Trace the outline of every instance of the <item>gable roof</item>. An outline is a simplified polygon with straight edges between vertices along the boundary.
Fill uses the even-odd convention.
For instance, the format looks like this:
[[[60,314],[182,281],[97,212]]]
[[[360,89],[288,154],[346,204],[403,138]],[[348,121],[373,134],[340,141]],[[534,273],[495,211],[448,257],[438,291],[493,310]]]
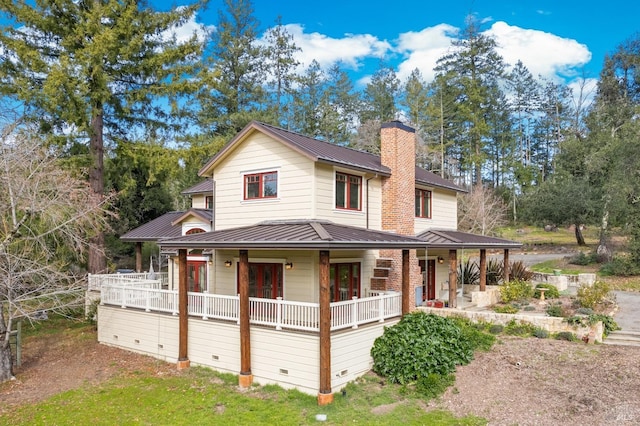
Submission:
[[[264,133],[286,145],[295,151],[315,162],[319,162],[365,172],[373,173],[384,176],[391,176],[391,170],[382,164],[380,156],[337,145],[316,139],[253,120],[230,141],[200,169],[199,176],[205,176],[207,172],[232,151],[238,143],[256,131]],[[465,192],[462,188],[447,180],[429,171],[416,167],[416,181],[425,185],[439,187],[461,192]]]
[[[205,209],[191,209],[187,211],[177,211],[169,212],[138,227],[131,230],[120,237],[122,241],[133,242],[156,241],[165,238],[181,237],[182,231],[182,227],[180,223],[181,219],[191,212],[205,220],[212,221],[212,211]]]
[[[325,250],[348,249],[408,249],[425,248],[425,243],[419,239],[411,236],[405,236],[389,232],[373,230],[338,224],[329,221],[317,220],[284,220],[282,221],[266,221],[254,225],[189,235],[163,240],[158,243],[164,248],[185,249],[199,248],[204,249],[218,249],[222,248],[243,249],[306,249]]]
[[[438,248],[463,249],[467,248],[474,249],[504,249],[519,248],[523,246],[520,242],[493,237],[474,234],[453,230],[438,230],[430,229],[417,235],[418,238],[424,241],[429,248]]]

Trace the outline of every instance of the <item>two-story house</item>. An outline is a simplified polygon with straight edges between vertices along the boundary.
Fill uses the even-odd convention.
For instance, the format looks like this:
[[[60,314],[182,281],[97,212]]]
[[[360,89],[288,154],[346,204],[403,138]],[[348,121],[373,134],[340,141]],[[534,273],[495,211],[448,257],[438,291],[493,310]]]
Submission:
[[[167,290],[144,285],[103,285],[98,318],[100,342],[150,354],[185,367],[192,362],[238,374],[241,387],[253,383],[277,383],[318,395],[319,403],[331,402],[333,393],[371,368],[370,349],[376,337],[408,311],[428,300],[446,299],[451,307],[457,306],[457,250],[468,248],[480,249],[481,267],[488,248],[503,249],[508,260],[508,249],[520,246],[515,242],[457,232],[457,194],[464,189],[415,165],[415,130],[397,121],[381,126],[381,156],[346,148],[253,121],[217,153],[198,173],[206,180],[184,192],[192,198],[191,210],[169,213],[124,235],[121,239],[137,243],[137,264],[139,270],[141,241],[157,241],[164,252],[175,253],[169,260]]]

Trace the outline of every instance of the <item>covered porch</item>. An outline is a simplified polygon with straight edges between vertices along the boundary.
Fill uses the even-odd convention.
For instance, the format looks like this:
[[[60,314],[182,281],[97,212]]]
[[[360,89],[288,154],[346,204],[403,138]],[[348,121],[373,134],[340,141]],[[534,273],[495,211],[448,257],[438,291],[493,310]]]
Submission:
[[[493,237],[474,234],[453,230],[439,230],[431,229],[418,234],[417,237],[425,242],[426,246],[424,257],[427,258],[429,254],[436,256],[439,262],[448,265],[448,277],[447,281],[448,289],[447,299],[449,308],[464,308],[472,303],[464,297],[463,288],[458,287],[458,278],[459,252],[466,252],[478,251],[478,262],[479,276],[478,293],[485,293],[487,289],[487,250],[502,251],[503,264],[502,281],[508,283],[510,274],[509,265],[509,250],[521,248],[522,244],[514,241]]]
[[[208,324],[223,327],[238,355],[238,365],[228,370],[239,375],[239,386],[248,387],[256,378],[260,383],[278,382],[276,373],[264,374],[265,361],[270,358],[275,366],[283,356],[275,349],[279,344],[293,336],[316,343],[313,356],[304,356],[310,362],[317,360],[317,379],[314,386],[320,404],[331,403],[334,391],[354,378],[352,374],[362,374],[370,369],[369,351],[374,339],[383,333],[384,325],[391,325],[411,309],[415,284],[411,282],[410,251],[425,247],[425,243],[414,237],[335,224],[325,221],[271,221],[252,226],[189,235],[160,241],[161,248],[178,252],[175,264],[178,288],[166,290],[139,286],[109,284],[101,288],[102,316],[132,315],[133,311],[158,318],[156,327],[166,327],[175,323],[176,330],[161,334],[174,337],[171,343],[156,343],[164,348],[175,347],[178,368],[187,368],[192,360],[196,363],[215,366],[216,354],[201,358],[197,353],[212,342],[200,342],[200,330]],[[358,297],[332,302],[330,274],[332,258],[345,259],[344,253],[362,252],[374,255],[381,249],[402,251],[402,263],[393,266],[399,270],[401,278],[401,292],[383,291],[376,292],[368,291]],[[305,280],[317,282],[309,291],[318,291],[316,300],[307,302],[280,297],[271,298],[251,297],[249,290],[249,258],[263,258],[279,252],[313,253],[305,256],[315,262]],[[188,282],[187,254],[191,250],[206,250],[212,253],[212,268],[235,272],[237,279],[237,292],[226,294],[189,291]],[[111,344],[117,344],[119,334],[110,330],[106,322],[104,337]],[[344,351],[359,354],[346,364]],[[265,335],[273,336],[270,342],[261,341]],[[273,349],[273,354],[263,349],[263,344]],[[283,383],[293,383],[297,382],[286,378]],[[127,314],[117,313],[127,307]],[[99,330],[103,319],[99,316]],[[164,356],[171,361],[174,356]],[[307,377],[298,382],[309,381]]]

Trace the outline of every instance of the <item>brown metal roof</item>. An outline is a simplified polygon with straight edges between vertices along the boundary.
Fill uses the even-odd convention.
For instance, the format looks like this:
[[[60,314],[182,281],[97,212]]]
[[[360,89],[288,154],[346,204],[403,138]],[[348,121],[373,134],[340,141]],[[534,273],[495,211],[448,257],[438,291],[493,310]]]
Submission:
[[[254,225],[185,236],[163,240],[159,242],[163,249],[168,248],[181,249],[204,248],[218,249],[222,248],[245,249],[306,249],[325,250],[348,249],[413,249],[426,247],[424,242],[412,236],[405,236],[392,233],[336,224],[328,221],[310,220],[304,220],[294,221],[267,221]]]
[[[417,235],[417,237],[425,242],[428,248],[439,248],[462,249],[471,248],[475,249],[498,248],[508,249],[509,248],[519,248],[523,245],[519,242],[493,237],[485,236],[452,230],[428,230]]]
[[[381,164],[380,156],[319,140],[263,123],[254,121],[248,125],[203,166],[199,172],[200,176],[205,173],[220,159],[224,157],[232,150],[236,143],[255,130],[266,134],[283,143],[314,161],[345,167],[356,170],[378,174],[384,176],[391,176],[391,169]],[[447,180],[429,171],[416,167],[416,182],[431,186],[440,187],[460,192],[466,192],[462,188]]]
[[[182,191],[181,194],[185,195],[198,194],[208,194],[212,193],[213,189],[213,182],[209,179],[207,179],[194,185]]]
[[[190,212],[192,212],[200,217],[207,219],[211,222],[212,216],[212,211],[205,209],[191,209],[187,211],[176,211],[167,213],[128,232],[120,237],[121,240],[131,242],[157,241],[163,238],[168,238],[179,237],[183,231],[180,223],[172,224]]]

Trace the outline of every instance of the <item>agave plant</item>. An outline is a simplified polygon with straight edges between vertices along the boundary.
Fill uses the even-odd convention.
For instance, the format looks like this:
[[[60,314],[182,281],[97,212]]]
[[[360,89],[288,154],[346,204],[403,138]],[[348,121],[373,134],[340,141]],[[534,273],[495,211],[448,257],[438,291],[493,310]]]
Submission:
[[[526,265],[521,261],[510,262],[510,280],[525,281],[530,281],[533,277],[534,273],[531,270],[527,269]]]
[[[467,260],[467,261],[458,265],[458,269],[457,284],[459,285],[463,284],[463,278],[464,280],[464,284],[470,284],[475,285],[479,284],[480,274],[478,264],[474,261]]]
[[[499,285],[503,278],[504,266],[503,261],[496,259],[490,258],[487,262],[486,269],[486,273],[487,285]]]

